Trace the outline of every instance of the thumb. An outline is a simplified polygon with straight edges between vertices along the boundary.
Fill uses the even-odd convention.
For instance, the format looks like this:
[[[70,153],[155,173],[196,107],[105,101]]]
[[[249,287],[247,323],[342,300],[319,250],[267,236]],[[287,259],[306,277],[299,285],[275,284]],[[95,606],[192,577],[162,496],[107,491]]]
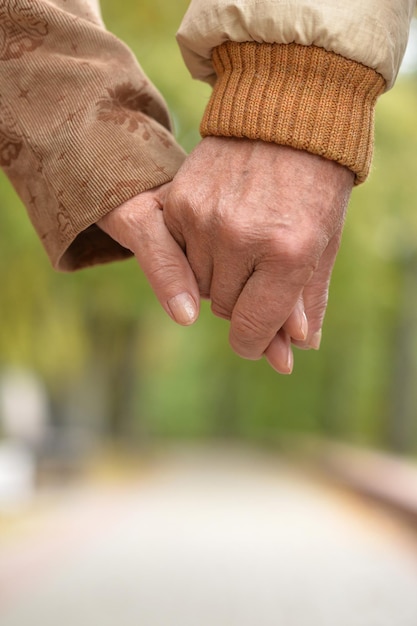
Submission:
[[[196,321],[199,311],[199,292],[195,277],[183,251],[170,234],[163,219],[162,211],[157,211],[154,215],[151,239],[143,238],[137,242],[132,250],[156,296],[165,310],[176,323],[183,325],[189,325]]]
[[[175,322],[182,325],[190,325],[197,319],[199,311],[199,291],[194,274],[183,251],[171,235],[164,222],[161,201],[161,188],[144,192],[124,203],[100,220],[98,224],[108,234],[122,245],[132,251],[162,307]]]

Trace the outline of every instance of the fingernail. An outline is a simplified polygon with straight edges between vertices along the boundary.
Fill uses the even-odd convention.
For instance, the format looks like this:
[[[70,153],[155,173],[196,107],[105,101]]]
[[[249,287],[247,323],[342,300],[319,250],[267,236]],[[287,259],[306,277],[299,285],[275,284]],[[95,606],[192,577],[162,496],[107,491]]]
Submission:
[[[300,330],[302,334],[301,340],[305,340],[307,338],[308,332],[308,322],[307,317],[304,311],[302,311],[300,325]]]
[[[173,317],[176,322],[182,325],[189,325],[193,323],[197,316],[197,309],[194,300],[189,293],[183,292],[170,299],[168,302],[168,306]]]
[[[322,330],[320,330],[315,333],[312,336],[309,342],[309,345],[312,349],[319,350],[322,336]]]
[[[290,374],[292,373],[294,364],[294,359],[293,354],[291,349],[288,350],[287,369],[287,373]]]

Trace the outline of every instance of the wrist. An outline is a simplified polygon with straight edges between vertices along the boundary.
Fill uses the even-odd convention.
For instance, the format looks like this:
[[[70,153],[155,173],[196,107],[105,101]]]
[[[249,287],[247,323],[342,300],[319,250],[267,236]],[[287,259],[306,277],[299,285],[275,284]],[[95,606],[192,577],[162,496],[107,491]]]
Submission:
[[[385,90],[385,81],[377,72],[365,66],[314,46],[303,46],[296,44],[268,44],[227,42],[214,49],[213,62],[218,78],[201,124],[202,136],[246,137],[289,146],[316,154],[337,162],[354,172],[356,184],[367,178],[372,158],[373,142],[374,110],[377,97]]]

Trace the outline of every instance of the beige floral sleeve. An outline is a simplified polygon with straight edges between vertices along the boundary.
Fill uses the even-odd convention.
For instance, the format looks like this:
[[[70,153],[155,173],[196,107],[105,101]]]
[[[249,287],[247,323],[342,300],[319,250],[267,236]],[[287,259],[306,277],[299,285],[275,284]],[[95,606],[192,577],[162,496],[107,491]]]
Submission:
[[[30,217],[52,263],[57,269],[70,270],[127,256],[130,252],[117,245],[94,224],[100,217],[138,193],[171,180],[184,158],[184,154],[172,136],[169,116],[162,97],[146,77],[130,51],[124,44],[105,29],[93,0],[0,0],[0,163],[26,206]]]

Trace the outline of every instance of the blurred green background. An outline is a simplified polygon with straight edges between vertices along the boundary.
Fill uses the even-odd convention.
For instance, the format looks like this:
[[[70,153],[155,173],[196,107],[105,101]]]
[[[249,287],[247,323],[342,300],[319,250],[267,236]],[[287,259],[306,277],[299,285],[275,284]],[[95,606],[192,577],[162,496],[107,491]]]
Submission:
[[[228,345],[228,324],[212,315],[206,302],[198,322],[191,328],[178,328],[163,312],[133,260],[66,275],[53,272],[25,214],[25,210],[3,175],[0,186],[0,374],[15,366],[35,372],[46,386],[54,426],[78,425],[94,436],[141,443],[161,438],[237,438],[276,443],[284,433],[312,433],[411,454],[417,451],[417,156],[417,76],[411,72],[401,76],[394,90],[381,99],[377,109],[376,148],[373,171],[369,182],[354,191],[342,245],[334,273],[321,351],[296,353],[294,373],[289,377],[278,376],[264,361],[246,362],[234,355]],[[123,9],[113,0],[102,0],[102,11],[108,28],[126,41],[169,103],[180,143],[189,151],[199,141],[198,124],[209,95],[209,87],[192,80],[182,62],[174,36],[188,2],[160,0],[124,0]]]

